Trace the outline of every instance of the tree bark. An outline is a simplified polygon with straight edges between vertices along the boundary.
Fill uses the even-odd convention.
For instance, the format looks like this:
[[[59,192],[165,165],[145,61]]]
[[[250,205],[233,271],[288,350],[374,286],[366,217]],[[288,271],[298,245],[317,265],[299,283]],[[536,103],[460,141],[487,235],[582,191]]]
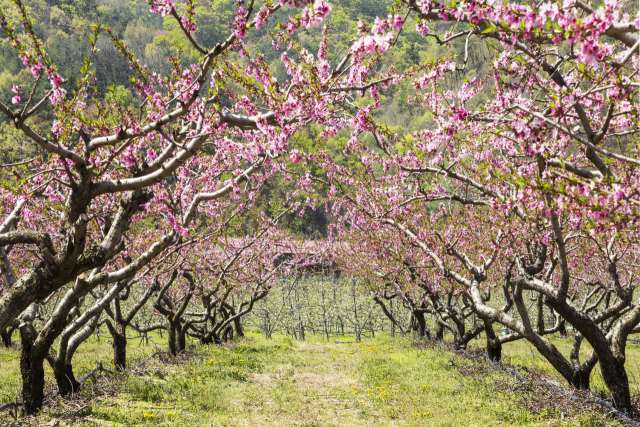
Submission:
[[[10,327],[1,332],[0,333],[0,338],[4,347],[8,348],[11,347],[12,343],[12,336],[14,329],[15,328]]]
[[[500,361],[502,353],[502,344],[496,335],[494,331],[492,326],[493,322],[487,318],[484,318],[483,321],[485,326],[484,330],[486,335],[486,346],[487,354],[491,360],[496,361]]]
[[[126,333],[126,327],[118,322],[116,322],[115,330],[111,332],[112,338],[112,347],[114,351],[114,366],[115,370],[121,371],[126,369],[127,342]]]
[[[244,337],[244,334],[243,329],[240,322],[240,318],[236,318],[233,322],[234,322],[235,332],[236,336],[240,337]]]
[[[600,364],[602,376],[605,383],[609,389],[615,406],[623,411],[629,412],[631,409],[631,400],[628,376],[623,364],[617,361],[614,363],[608,363],[601,360]],[[615,358],[611,358],[612,360],[616,360]]]
[[[45,360],[41,358],[32,358],[28,353],[23,351],[21,357],[21,372],[23,388],[22,391],[22,401],[25,415],[32,415],[38,413],[42,407],[44,396],[44,385],[45,379],[43,361]]]
[[[44,397],[44,383],[45,379],[43,361],[44,363],[44,356],[34,348],[33,344],[37,334],[34,328],[29,324],[21,324],[20,330],[22,345],[20,360],[20,368],[22,380],[22,394],[23,410],[25,415],[33,415],[41,410]]]
[[[178,326],[176,330],[177,334],[177,347],[179,352],[185,351],[186,347],[186,334],[182,332],[184,331],[181,329],[183,329],[182,324],[178,323]]]
[[[545,329],[544,314],[543,294],[539,294],[536,300],[537,310],[537,316],[536,321],[537,333],[540,335],[544,334]]]
[[[560,326],[558,331],[561,337],[566,337],[568,334],[566,328],[566,324],[564,320],[561,320]]]
[[[168,342],[169,352],[172,356],[176,356],[178,351],[177,346],[177,336],[179,333],[176,329],[176,325],[174,322],[170,322],[169,326],[168,337]]]
[[[412,313],[413,315],[414,331],[417,332],[419,337],[426,337],[426,322],[424,312],[420,310],[417,310]]]
[[[602,378],[610,392],[615,405],[619,409],[627,412],[631,410],[631,400],[628,377],[624,364],[625,359],[623,355],[615,355],[604,334],[592,319],[588,318],[585,314],[568,305],[567,302],[548,299],[547,303],[553,307],[564,319],[568,320],[581,335],[588,340],[597,356],[601,369]],[[583,381],[584,378],[577,376],[576,381]],[[580,382],[571,385],[580,386]],[[571,379],[566,379],[571,382]]]
[[[436,322],[435,333],[436,340],[441,341],[443,340],[444,336],[444,328],[441,324]]]
[[[55,377],[59,392],[62,397],[66,397],[73,394],[77,392],[81,384],[76,380],[71,363],[61,363],[61,368],[54,367],[54,377]]]
[[[169,351],[172,356],[177,356],[180,352],[184,351],[186,347],[186,343],[185,334],[182,334],[182,326],[179,320],[169,322],[168,341]]]
[[[228,342],[234,339],[234,332],[232,327],[229,324],[224,330],[222,336],[223,343],[224,342]]]
[[[130,292],[130,287],[127,288],[123,295],[117,296],[113,301],[113,310],[107,308],[107,313],[114,321],[113,325],[108,320],[106,323],[112,338],[112,347],[114,351],[114,368],[119,371],[126,369],[127,340],[126,335],[126,328],[131,325],[132,320],[138,312],[146,303],[154,292],[158,291],[159,285],[157,280],[138,300],[125,316],[122,311],[121,301],[125,301],[129,298]]]

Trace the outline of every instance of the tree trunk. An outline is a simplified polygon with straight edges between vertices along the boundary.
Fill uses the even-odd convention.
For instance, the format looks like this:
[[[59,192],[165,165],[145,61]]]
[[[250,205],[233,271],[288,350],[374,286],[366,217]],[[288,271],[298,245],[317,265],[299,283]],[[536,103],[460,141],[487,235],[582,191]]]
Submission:
[[[558,331],[561,337],[565,337],[568,335],[567,332],[565,322],[566,321],[562,320],[560,322],[559,329]]]
[[[213,334],[204,334],[200,341],[202,345],[210,344],[214,343]]]
[[[22,392],[22,401],[25,415],[32,415],[37,413],[42,407],[44,392],[44,383],[45,379],[43,362],[44,358],[35,353],[33,346],[34,339],[37,334],[30,324],[20,327],[22,345],[20,361],[20,367],[23,387]]]
[[[631,409],[631,401],[628,377],[624,366],[613,358],[612,362],[606,361],[600,361],[600,366],[603,379],[611,394],[614,404],[614,406],[623,411],[629,412]]]
[[[572,386],[578,389],[585,390],[589,390],[590,386],[590,378],[591,370],[586,371],[582,369],[576,369],[573,379],[569,382]]]
[[[606,358],[604,362],[600,358],[595,351],[591,354],[584,363],[580,364],[579,357],[579,352],[581,344],[584,338],[581,333],[577,333],[574,340],[570,356],[571,361],[574,368],[574,376],[568,381],[572,386],[579,389],[588,390],[590,387],[590,374],[597,363],[600,362],[602,378],[609,389],[614,401],[615,406],[622,410],[629,410],[631,405],[628,378],[624,366],[624,362],[620,363],[620,359],[624,360],[624,356],[621,358],[601,352],[601,356]]]
[[[235,320],[234,318],[234,323],[236,336],[240,337],[244,337],[243,329],[240,322],[240,318],[236,318]]]
[[[483,319],[485,327],[486,339],[487,341],[486,346],[487,354],[492,361],[501,361],[502,346],[493,329],[491,321],[487,319]]]
[[[177,322],[169,322],[168,341],[168,345],[170,354],[175,357],[179,351],[178,346],[178,338],[180,333],[177,329]]]
[[[558,332],[562,338],[567,336],[566,323],[565,319],[561,318],[559,321],[559,327]],[[557,312],[556,312],[552,306],[549,306],[551,313],[555,316]]]
[[[113,342],[112,340],[112,345],[114,352],[114,366],[115,370],[120,371],[126,369],[126,359],[127,341],[125,331],[119,332],[112,334]],[[117,330],[126,328],[120,328],[120,324],[116,325]]]
[[[443,340],[444,334],[444,328],[440,323],[436,323],[436,330],[435,332],[436,340],[441,341]]]
[[[172,321],[169,323],[168,340],[169,351],[171,355],[175,357],[181,352],[185,350],[186,346],[186,340],[185,335],[187,334],[182,334],[182,326],[179,319],[176,321]]]
[[[539,294],[536,301],[537,309],[537,314],[536,325],[538,335],[543,335],[545,330],[544,314],[544,310],[543,295]]]
[[[420,311],[415,311],[413,312],[414,326],[414,331],[418,332],[419,337],[425,337],[426,326],[425,315],[424,317],[424,312]]]
[[[597,357],[601,370],[601,374],[604,381],[611,394],[614,404],[619,410],[629,412],[631,409],[631,402],[628,377],[624,366],[625,360],[624,352],[616,354],[607,341],[599,339],[597,332],[598,330],[596,325],[590,322],[585,321],[576,315],[576,311],[565,305],[556,304],[552,307],[561,314],[563,318],[573,325],[576,330],[589,341]],[[572,378],[566,378],[570,382]]]
[[[22,393],[22,400],[25,415],[33,415],[40,411],[43,402],[44,394],[44,385],[45,379],[43,363],[43,359],[37,358],[33,359],[23,352],[21,359],[21,373],[23,386]]]
[[[114,320],[115,326],[107,321],[106,324],[112,337],[112,346],[114,353],[113,357],[114,361],[114,370],[121,371],[126,368],[126,346],[127,348],[126,329],[127,325],[121,322],[117,315]]]
[[[176,345],[178,352],[183,352],[186,348],[186,330],[184,334],[183,332],[182,334],[182,326],[178,320],[176,331],[177,335],[176,337],[177,341],[177,345]]]
[[[0,337],[4,346],[8,348],[12,346],[11,338],[12,340],[12,334],[14,330],[13,328],[7,328],[7,329],[1,332],[0,333]]]
[[[232,340],[233,340],[233,329],[230,324],[229,326],[226,326],[222,334],[222,341],[224,342],[228,342]]]
[[[213,330],[211,334],[213,342],[214,343],[218,345],[223,344],[223,336],[219,333],[214,331]]]
[[[65,397],[77,392],[80,386],[80,384],[76,379],[74,375],[72,365],[69,363],[62,363],[58,364],[54,364],[54,376],[61,396]]]

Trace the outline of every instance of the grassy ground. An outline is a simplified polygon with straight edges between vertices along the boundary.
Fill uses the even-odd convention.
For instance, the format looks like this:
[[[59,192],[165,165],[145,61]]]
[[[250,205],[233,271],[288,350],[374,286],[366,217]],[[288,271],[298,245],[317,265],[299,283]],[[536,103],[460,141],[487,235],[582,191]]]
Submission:
[[[313,339],[303,342],[293,342],[285,337],[263,340],[255,336],[226,347],[197,347],[189,357],[181,360],[151,360],[142,370],[115,377],[102,375],[73,402],[59,402],[38,419],[42,424],[56,418],[61,424],[118,426],[123,425],[193,426],[502,426],[513,425],[598,426],[612,423],[596,411],[577,411],[571,416],[566,416],[556,407],[539,405],[532,411],[522,400],[533,392],[522,388],[513,376],[493,371],[480,361],[462,358],[437,348],[417,349],[410,341],[400,338],[378,337],[358,343],[328,343]],[[19,392],[17,349],[1,349],[0,354],[0,389],[5,402]],[[88,370],[101,360],[106,363],[110,357],[110,346],[103,340],[86,343],[75,364],[77,371]],[[535,365],[543,371],[549,368],[524,342],[505,346],[505,359],[519,365]],[[628,354],[630,376],[635,388],[640,352],[630,347]],[[132,341],[129,353],[132,360],[138,360],[153,351],[153,347],[139,346]],[[564,353],[569,351],[570,341],[556,340]],[[593,377],[597,387],[603,387],[597,373]],[[5,414],[0,416],[0,424],[11,421]]]

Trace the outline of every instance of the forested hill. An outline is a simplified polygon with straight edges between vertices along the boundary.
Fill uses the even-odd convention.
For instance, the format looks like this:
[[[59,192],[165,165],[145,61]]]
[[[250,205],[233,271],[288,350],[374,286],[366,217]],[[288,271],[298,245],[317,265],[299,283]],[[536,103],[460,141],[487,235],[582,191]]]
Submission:
[[[150,13],[147,1],[140,0],[28,0],[28,4],[35,19],[35,31],[44,43],[45,49],[59,68],[59,73],[69,82],[65,85],[70,95],[91,48],[88,41],[92,23],[111,28],[132,50],[135,55],[152,69],[166,74],[171,66],[167,58],[177,54],[184,63],[194,61],[197,55],[174,19]],[[393,10],[394,0],[343,0],[331,3],[333,8],[326,22],[330,39],[329,60],[344,54],[347,43],[357,37],[357,21],[372,24],[376,16],[384,16]],[[131,75],[128,63],[115,48],[104,30],[97,43],[99,50],[91,59],[101,96],[118,100],[126,109],[138,110],[140,103],[130,84]],[[381,92],[382,104],[388,106],[378,117],[406,134],[429,126],[430,116],[405,102],[413,88],[406,82]],[[385,55],[378,67],[403,70],[442,54],[439,45],[432,39],[420,37],[413,25],[406,25],[394,50]],[[201,46],[210,47],[227,37],[235,8],[233,0],[200,0],[197,5],[197,25],[196,40]],[[33,78],[29,70],[25,68],[8,41],[4,40],[0,42],[1,65],[0,86],[1,99],[8,100],[15,95],[11,90],[14,85],[32,86]],[[0,121],[0,162],[7,163],[23,160],[38,154],[34,143],[26,140],[4,116]],[[278,50],[274,49],[269,31],[274,26],[266,25],[260,30],[251,32],[246,42],[250,49],[263,54],[281,85],[288,79]],[[321,199],[323,194],[318,194],[318,210],[308,210],[303,218],[293,213],[286,219],[288,228],[308,236],[325,235],[328,220]],[[488,48],[481,43],[473,42],[466,70],[457,74],[452,84],[481,75],[491,59]],[[270,212],[283,196],[284,179],[276,177],[267,183],[264,190],[264,209]],[[318,27],[309,32],[296,32],[294,38],[312,52],[317,51],[323,29]],[[299,132],[290,143],[302,145],[308,152],[317,149],[314,136],[316,129],[310,127],[304,132]],[[42,109],[34,122],[36,127],[46,134],[52,125],[51,110]],[[339,156],[348,138],[347,133],[332,138],[323,146]],[[284,9],[276,12],[275,19],[286,23],[290,9]],[[2,5],[11,17],[15,6],[8,0],[2,0]],[[464,47],[464,39],[455,42],[461,57]],[[233,51],[230,60],[247,61]],[[43,94],[45,89],[42,84],[39,89]],[[362,101],[367,102],[368,93]]]

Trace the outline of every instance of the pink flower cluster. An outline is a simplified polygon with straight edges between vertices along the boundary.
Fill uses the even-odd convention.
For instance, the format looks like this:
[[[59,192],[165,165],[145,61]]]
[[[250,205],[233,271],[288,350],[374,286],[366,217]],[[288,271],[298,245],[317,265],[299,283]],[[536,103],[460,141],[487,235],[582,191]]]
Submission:
[[[381,19],[378,17],[376,17],[373,25],[371,30],[373,34],[380,34],[393,28],[399,31],[403,27],[405,19],[398,14],[393,15],[389,14],[387,19]]]
[[[165,16],[170,15],[175,8],[175,0],[147,0],[150,6],[150,13],[157,13],[164,17]]]

